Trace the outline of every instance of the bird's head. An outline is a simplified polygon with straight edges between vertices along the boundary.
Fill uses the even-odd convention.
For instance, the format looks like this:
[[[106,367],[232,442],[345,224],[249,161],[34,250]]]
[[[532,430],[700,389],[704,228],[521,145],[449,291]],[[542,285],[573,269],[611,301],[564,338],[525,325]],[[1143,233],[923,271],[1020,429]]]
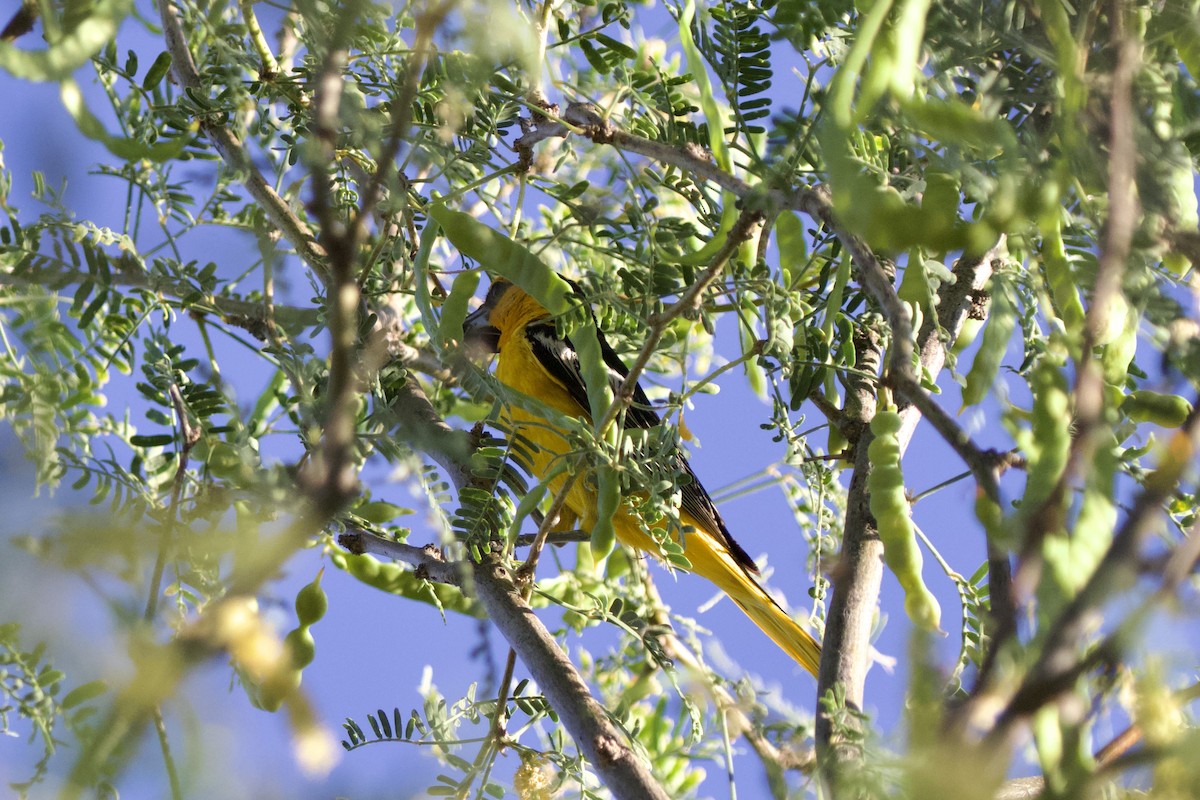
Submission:
[[[514,285],[504,279],[496,279],[491,285],[482,305],[464,319],[464,328],[465,342],[469,348],[490,353],[498,353],[501,331],[491,321],[492,314],[503,297],[510,289],[519,291]]]
[[[551,315],[542,305],[518,286],[506,279],[497,277],[493,281],[482,305],[464,319],[464,332],[467,345],[493,353],[498,352],[506,336],[525,325],[549,319]],[[568,279],[564,279],[570,284],[574,293],[583,300],[584,295],[580,285]]]
[[[464,332],[467,345],[493,353],[499,352],[503,336],[522,324],[548,316],[547,312],[522,289],[504,278],[496,278],[492,283],[482,305],[464,319]]]

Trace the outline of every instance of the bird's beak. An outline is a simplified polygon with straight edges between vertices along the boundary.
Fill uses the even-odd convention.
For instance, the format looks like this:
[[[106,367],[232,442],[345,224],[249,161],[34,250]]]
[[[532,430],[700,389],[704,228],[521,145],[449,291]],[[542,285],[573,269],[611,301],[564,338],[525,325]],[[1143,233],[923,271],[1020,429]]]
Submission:
[[[464,333],[465,343],[470,350],[492,354],[499,352],[500,330],[489,324],[488,319],[491,310],[487,305],[483,305],[464,319]]]

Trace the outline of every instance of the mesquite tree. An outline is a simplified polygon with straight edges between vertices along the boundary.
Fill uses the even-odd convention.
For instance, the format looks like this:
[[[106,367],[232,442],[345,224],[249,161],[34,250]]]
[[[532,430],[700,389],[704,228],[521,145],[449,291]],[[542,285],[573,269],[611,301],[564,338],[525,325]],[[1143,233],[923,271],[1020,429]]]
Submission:
[[[337,743],[314,706],[325,607],[379,589],[395,604],[394,619],[438,613],[479,619],[508,655],[503,669],[412,711],[375,696],[343,711],[346,750],[374,740],[423,745],[444,763],[432,795],[678,797],[724,791],[702,769],[748,750],[732,780],[753,796],[765,782],[773,796],[980,797],[1029,792],[1061,797],[1152,788],[1155,797],[1186,797],[1200,781],[1187,705],[1196,692],[1179,652],[1195,622],[1196,391],[1200,370],[1193,262],[1200,258],[1194,164],[1200,145],[1200,16],[1187,0],[1092,3],[847,0],[640,4],[622,0],[219,3],[98,1],[23,4],[0,40],[2,82],[64,107],[75,127],[57,134],[103,153],[77,181],[114,199],[81,217],[33,156],[0,163],[0,411],[42,490],[94,509],[39,519],[5,543],[4,566],[71,575],[102,593],[127,671],[119,684],[81,665],[64,674],[31,634],[15,601],[1,612],[0,729],[33,735],[22,793],[51,776],[68,798],[142,777],[187,796],[199,759],[172,719],[197,668],[224,658],[249,707],[285,711],[298,757],[313,769],[327,764]],[[684,414],[718,383],[742,383],[761,398],[745,407],[773,437],[748,488],[786,498],[794,520],[757,543],[804,542],[808,566],[777,566],[769,584],[808,604],[808,623],[824,641],[819,680],[792,673],[778,688],[791,706],[764,704],[756,675],[708,654],[689,608],[669,612],[654,583],[662,568],[598,541],[612,525],[576,531],[541,478],[524,472],[529,443],[505,434],[500,406],[537,403],[499,384],[463,345],[463,321],[487,276],[513,280],[549,304],[557,273],[577,281],[609,343],[643,378],[664,424],[622,432],[623,395],[602,398],[591,421],[565,420],[573,450],[563,467],[594,483],[601,510],[631,501],[648,521],[678,519]],[[881,738],[864,684],[882,614],[908,633],[903,732]],[[315,547],[328,569],[300,590],[286,636],[258,602],[293,561]],[[974,487],[952,531],[928,511],[933,485]],[[555,309],[560,332],[588,338],[593,321],[579,304]],[[160,777],[131,754],[144,739],[162,750]],[[0,136],[16,142],[24,116],[10,106]],[[903,588],[895,608],[880,608],[887,574]],[[686,553],[664,539],[660,561],[686,568]],[[953,457],[907,452],[915,434]],[[328,597],[330,569],[359,580]],[[958,657],[946,659],[936,632],[954,631]]]

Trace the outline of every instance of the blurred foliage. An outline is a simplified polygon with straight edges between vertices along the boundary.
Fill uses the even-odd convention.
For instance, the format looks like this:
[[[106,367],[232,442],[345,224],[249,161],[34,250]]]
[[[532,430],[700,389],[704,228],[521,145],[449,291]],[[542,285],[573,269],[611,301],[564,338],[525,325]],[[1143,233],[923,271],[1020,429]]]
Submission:
[[[102,219],[82,219],[40,163],[0,164],[0,413],[45,490],[86,499],[90,512],[57,517],[15,543],[43,565],[103,586],[113,626],[139,643],[130,658],[148,701],[115,692],[98,718],[99,674],[62,675],[42,647],[18,640],[18,609],[0,621],[0,729],[30,731],[39,757],[22,795],[54,768],[71,775],[69,794],[119,784],[147,717],[200,659],[223,652],[255,706],[286,709],[302,765],[328,767],[330,735],[315,719],[299,678],[316,653],[310,596],[286,639],[264,619],[255,599],[300,547],[320,547],[330,563],[368,586],[454,614],[484,615],[470,590],[434,583],[411,567],[337,549],[336,533],[359,530],[473,559],[511,546],[548,505],[545,487],[523,474],[531,445],[475,433],[466,490],[414,451],[397,399],[415,384],[456,428],[484,420],[503,437],[497,404],[526,402],[465,359],[456,339],[470,287],[455,276],[500,266],[461,254],[430,220],[435,200],[492,228],[498,260],[521,246],[528,274],[548,282],[550,269],[577,280],[610,344],[628,362],[642,352],[652,320],[703,272],[743,207],[761,208],[767,221],[690,313],[673,320],[651,351],[643,383],[665,425],[620,439],[572,425],[573,469],[595,466],[651,520],[678,520],[680,471],[671,457],[696,395],[740,379],[761,397],[762,469],[716,497],[755,492],[785,502],[808,554],[805,573],[778,568],[772,578],[822,631],[847,514],[856,442],[854,384],[878,385],[878,365],[893,333],[857,275],[846,240],[853,233],[899,273],[900,299],[948,347],[936,317],[957,260],[992,253],[995,276],[973,299],[973,329],[956,342],[944,374],[923,376],[942,406],[972,421],[984,447],[1014,450],[1021,467],[1002,477],[1002,505],[980,500],[973,530],[948,530],[925,502],[928,485],[962,471],[916,478],[893,462],[891,504],[921,524],[897,526],[914,549],[918,533],[941,568],[903,576],[941,596],[944,628],[959,631],[957,659],[934,665],[929,642],[914,634],[907,740],[885,737],[837,691],[816,700],[806,678],[774,698],[748,666],[702,655],[702,632],[690,614],[667,615],[641,564],[619,552],[600,562],[572,543],[549,549],[531,598],[672,797],[710,795],[739,745],[724,696],[778,754],[812,734],[814,713],[828,713],[836,736],[869,763],[845,789],[873,797],[936,796],[973,767],[933,732],[989,662],[1010,691],[1045,649],[1056,619],[1095,574],[1118,526],[1194,405],[1200,370],[1193,258],[1197,253],[1196,157],[1200,151],[1200,28],[1190,0],[1065,4],[1057,0],[651,3],[598,0],[506,4],[499,0],[178,4],[199,82],[181,89],[157,21],[118,2],[68,3],[43,22],[47,49],[0,41],[0,70],[58,91],[81,136],[105,148],[93,174],[122,187],[124,204]],[[1031,721],[1046,797],[1195,792],[1188,665],[1130,678],[1159,644],[1128,633],[1126,623],[1155,603],[1164,567],[1194,526],[1198,487],[1190,469],[1171,490],[1153,542],[1129,567],[1144,578],[1080,643],[1081,658],[1119,630],[1120,655],[1081,676],[1068,701],[1044,704]],[[425,708],[345,722],[347,751],[378,740],[428,746],[446,768],[431,796],[606,796],[538,689],[519,678],[509,693],[481,654],[481,681],[447,699],[427,686]],[[353,260],[364,299],[352,353],[359,366],[353,456],[362,494],[315,533],[300,479],[322,440],[329,388],[327,268],[247,190],[251,171],[326,243],[335,224],[354,226],[365,198],[376,200]],[[651,159],[573,135],[539,142],[527,173],[516,170],[515,138],[580,99],[593,103],[617,129],[648,139],[674,157]],[[984,533],[1004,550],[1040,564],[1019,637],[994,654]],[[1100,311],[1092,303],[1113,230],[1114,125],[1131,131],[1134,215],[1115,293]],[[1081,364],[1100,363],[1104,381],[1093,457],[1071,464]],[[1145,732],[1140,758],[1098,762],[1090,749],[1107,729],[1131,719]],[[776,797],[816,793],[810,765],[793,770],[759,747]],[[834,225],[771,203],[816,187],[827,190]],[[1129,118],[1116,118],[1113,79],[1122,46],[1133,51]],[[740,200],[682,158],[695,154],[752,187]],[[1181,629],[1195,621],[1190,564],[1176,611]],[[318,117],[320,90],[337,82],[335,125]],[[515,777],[494,768],[504,747],[521,754]],[[240,156],[214,147],[217,129],[233,135]],[[894,609],[877,609],[877,624],[908,625]],[[1054,522],[1036,542],[1030,533],[1049,512]],[[13,195],[15,180],[32,181],[31,197]],[[928,764],[963,764],[939,777]]]

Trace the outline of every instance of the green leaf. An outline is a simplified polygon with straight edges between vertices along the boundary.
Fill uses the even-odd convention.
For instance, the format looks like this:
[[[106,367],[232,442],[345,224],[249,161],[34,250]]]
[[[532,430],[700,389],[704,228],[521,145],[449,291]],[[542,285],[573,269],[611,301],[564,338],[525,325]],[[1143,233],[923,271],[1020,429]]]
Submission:
[[[194,120],[182,134],[153,144],[146,144],[127,137],[110,135],[100,120],[93,115],[84,102],[83,95],[75,81],[68,78],[62,81],[60,88],[60,96],[65,107],[76,123],[80,131],[89,138],[101,143],[114,155],[126,161],[148,160],[154,162],[165,162],[178,158],[192,140],[192,134],[199,129],[199,122]]]
[[[92,13],[80,21],[64,36],[44,50],[29,51],[0,40],[0,67],[18,78],[34,81],[58,81],[66,79],[77,69],[86,63],[107,44],[113,41],[119,26],[132,9],[132,0],[99,0],[91,7]]]
[[[138,447],[157,447],[170,445],[175,441],[174,436],[170,434],[156,434],[154,435],[135,435],[131,437],[129,441],[131,445]]]
[[[82,685],[72,690],[62,699],[61,704],[63,710],[68,710],[81,705],[105,693],[108,689],[107,683],[102,680],[97,680]]]
[[[382,501],[374,501],[372,502],[364,503],[352,509],[353,513],[366,521],[376,524],[387,522],[400,516],[414,513],[412,509],[401,507],[394,504]]]

